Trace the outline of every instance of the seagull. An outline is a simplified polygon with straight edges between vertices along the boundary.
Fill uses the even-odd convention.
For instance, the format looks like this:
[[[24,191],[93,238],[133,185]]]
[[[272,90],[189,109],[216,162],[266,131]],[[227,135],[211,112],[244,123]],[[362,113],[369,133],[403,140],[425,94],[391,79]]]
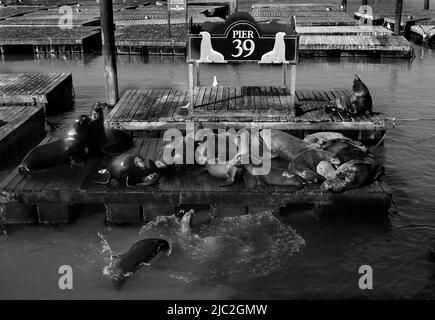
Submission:
[[[215,87],[219,86],[219,83],[216,76],[214,76],[214,78],[212,86]]]

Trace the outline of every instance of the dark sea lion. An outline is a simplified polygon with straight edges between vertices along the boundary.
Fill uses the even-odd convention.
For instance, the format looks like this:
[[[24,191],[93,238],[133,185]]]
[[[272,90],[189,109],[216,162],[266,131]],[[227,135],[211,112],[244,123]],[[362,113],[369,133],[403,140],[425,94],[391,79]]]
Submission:
[[[160,239],[144,239],[135,243],[127,252],[116,257],[113,257],[114,259],[113,265],[111,265],[112,275],[112,284],[116,289],[120,289],[127,279],[131,277],[142,265],[149,262],[160,252],[170,252],[170,245],[166,240]]]
[[[366,147],[361,143],[357,141],[353,141],[349,139],[345,138],[346,139],[339,138],[338,139],[334,139],[326,141],[321,147],[324,150],[326,150],[335,154],[337,154],[341,151],[346,150],[353,150],[353,149],[362,151],[363,153],[367,153],[368,151],[367,147]]]
[[[335,139],[347,139],[343,134],[334,132],[317,132],[319,133],[314,133],[306,136],[303,140],[309,144],[316,144],[320,146],[324,145],[327,141]]]
[[[324,191],[330,191],[334,193],[340,193],[370,184],[376,180],[382,172],[382,168],[379,164],[377,160],[372,157],[365,157],[367,158],[352,160],[345,163],[338,168],[334,178],[324,182],[321,188]]]
[[[103,148],[103,151],[108,154],[117,154],[125,152],[132,148],[134,146],[133,139],[133,135],[130,133],[122,130],[116,129],[105,128],[105,133],[106,141]]]
[[[340,161],[335,156],[333,153],[323,150],[313,149],[309,149],[298,154],[294,160],[290,163],[288,169],[290,173],[293,173],[298,175],[302,178],[309,183],[317,183],[324,178],[317,173],[317,167],[321,161],[327,161],[335,165],[339,165]]]
[[[265,138],[263,132],[261,134],[264,145],[270,149],[272,158],[279,158],[291,161],[295,158],[297,154],[309,148],[310,146],[308,143],[283,131],[277,130],[271,130],[271,137],[270,141],[266,141],[269,140]]]
[[[68,163],[76,164],[82,162],[86,155],[86,132],[90,120],[87,116],[80,116],[74,123],[66,138],[61,139],[45,144],[37,146],[31,150],[29,152],[24,158],[18,168],[18,170],[21,174],[25,174],[42,170],[58,165]]]
[[[119,154],[125,152],[133,147],[133,134],[117,129],[104,128],[104,110],[102,104],[97,103],[92,109],[91,120],[88,127],[87,136],[87,146],[89,149],[90,154],[94,155],[105,154]]]
[[[113,184],[114,181],[124,183],[129,187],[144,186],[148,186],[157,183],[159,178],[158,169],[153,162],[149,161],[148,164],[140,155],[122,154],[113,159],[108,167],[101,168],[94,177],[94,183],[107,184],[112,181]]]
[[[361,80],[358,75],[355,75],[354,82],[353,80],[352,94],[338,98],[327,105],[326,109],[333,110],[338,110],[346,112],[350,115],[355,116],[363,114],[367,112],[373,113],[373,107],[372,98],[368,88]]]

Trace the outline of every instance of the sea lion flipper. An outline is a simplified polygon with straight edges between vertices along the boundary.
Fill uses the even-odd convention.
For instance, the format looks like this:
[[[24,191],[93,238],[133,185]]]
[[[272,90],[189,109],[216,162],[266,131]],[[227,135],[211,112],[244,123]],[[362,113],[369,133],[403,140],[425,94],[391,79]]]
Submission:
[[[234,184],[234,179],[233,177],[229,177],[226,181],[221,184],[219,184],[219,187],[224,187],[229,186],[233,184]]]

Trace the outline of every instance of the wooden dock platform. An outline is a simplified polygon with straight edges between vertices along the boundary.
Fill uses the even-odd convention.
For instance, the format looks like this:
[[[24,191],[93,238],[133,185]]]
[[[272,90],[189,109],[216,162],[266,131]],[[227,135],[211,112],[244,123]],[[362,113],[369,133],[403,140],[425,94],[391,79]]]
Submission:
[[[73,104],[73,94],[72,73],[21,73],[19,74],[0,74],[0,105],[11,106],[21,105],[38,106],[44,107],[47,114],[54,114],[71,109]]]
[[[81,53],[101,50],[101,32],[99,28],[91,27],[76,27],[72,29],[61,29],[57,26],[47,27],[43,27],[9,26],[0,26],[0,54],[19,52],[48,53],[76,52]]]
[[[119,54],[148,55],[180,55],[185,56],[186,50],[187,34],[185,24],[175,24],[171,25],[171,36],[169,37],[167,24],[160,24],[156,25],[138,25],[128,26],[117,29],[115,35],[116,39],[115,42],[118,55]]]
[[[157,185],[140,188],[127,188],[123,185],[99,185],[92,182],[92,177],[101,166],[101,160],[92,160],[82,167],[72,167],[68,165],[59,166],[43,173],[23,176],[14,171],[0,184],[0,216],[8,223],[66,223],[70,221],[77,206],[89,204],[105,204],[107,221],[114,223],[147,221],[157,216],[173,214],[178,206],[214,206],[217,216],[237,215],[274,209],[278,210],[285,203],[290,210],[294,204],[313,204],[317,213],[331,213],[331,207],[337,213],[344,209],[344,215],[360,210],[365,214],[370,213],[385,214],[391,204],[391,190],[385,182],[381,181],[360,189],[339,194],[321,193],[318,185],[311,185],[297,191],[291,187],[268,186],[268,190],[272,197],[257,189],[248,189],[243,182],[227,187],[219,187],[220,181],[206,174],[199,174],[201,166],[186,167],[185,171],[169,177],[163,177]],[[163,145],[163,141],[156,138],[135,139],[135,145],[130,154],[139,154],[146,159],[155,159],[159,147]],[[47,138],[44,143],[51,140]]]
[[[181,129],[185,128],[186,121],[193,121],[199,123],[204,127],[213,128],[269,128],[287,130],[293,134],[300,137],[307,133],[327,130],[342,131],[357,139],[367,141],[378,141],[385,132],[385,121],[382,117],[375,115],[363,115],[353,118],[339,112],[326,113],[320,110],[305,112],[325,104],[329,101],[348,93],[344,90],[328,91],[296,90],[295,108],[292,104],[290,90],[286,87],[201,87],[195,89],[195,107],[192,115],[182,115],[181,107],[187,105],[189,98],[188,91],[183,89],[175,90],[171,89],[163,90],[128,90],[106,118],[106,123],[108,127],[134,131],[163,130],[176,127]]]
[[[405,58],[409,59],[413,57],[414,53],[414,49],[411,43],[403,36],[375,35],[367,36],[345,35],[334,36],[320,35],[302,35],[300,38],[300,55],[303,57],[325,57],[329,56],[346,57],[363,56],[377,58]]]
[[[5,7],[0,7],[0,20],[5,18],[21,16],[27,13],[29,13],[41,10],[45,8],[46,7],[36,6],[7,6]]]
[[[45,117],[42,107],[17,106],[0,106],[0,169],[3,169],[7,165],[11,164],[15,160],[22,158],[29,150],[41,141],[45,134]]]
[[[425,24],[418,24],[411,26],[411,39],[418,43],[423,43],[429,46],[430,47],[435,48],[435,21],[432,21],[432,23],[427,25]]]

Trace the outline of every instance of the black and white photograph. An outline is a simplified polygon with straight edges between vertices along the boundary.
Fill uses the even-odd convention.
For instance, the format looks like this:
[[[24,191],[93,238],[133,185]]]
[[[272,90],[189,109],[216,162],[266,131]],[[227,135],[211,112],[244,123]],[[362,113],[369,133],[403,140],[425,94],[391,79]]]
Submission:
[[[278,307],[286,309],[285,301],[435,301],[435,0],[0,0],[0,302],[23,300],[142,300],[156,319],[243,317],[247,319],[277,318]],[[147,302],[156,301],[154,309]]]

